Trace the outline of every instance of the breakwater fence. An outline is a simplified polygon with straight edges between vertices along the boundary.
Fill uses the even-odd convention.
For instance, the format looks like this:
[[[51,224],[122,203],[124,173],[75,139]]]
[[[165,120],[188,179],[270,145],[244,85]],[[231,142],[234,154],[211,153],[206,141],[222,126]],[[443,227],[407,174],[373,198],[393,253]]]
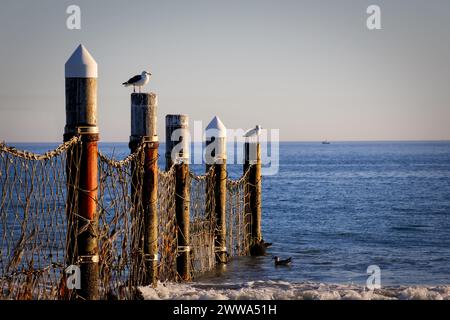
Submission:
[[[116,159],[99,151],[100,131],[97,125],[97,64],[86,48],[80,45],[65,64],[66,118],[62,145],[41,155],[0,143],[0,299],[134,299],[139,297],[139,286],[151,285],[156,286],[158,281],[190,281],[237,256],[250,255],[262,240],[261,227],[261,153],[258,141],[247,141],[244,146],[245,159],[242,176],[234,181],[227,175],[226,128],[216,116],[206,128],[206,166],[204,175],[197,175],[190,169],[189,122],[188,115],[170,114],[165,117],[166,136],[165,171],[159,167],[159,138],[157,134],[158,95],[154,93],[131,93],[131,130],[129,138],[130,153],[122,159]]]

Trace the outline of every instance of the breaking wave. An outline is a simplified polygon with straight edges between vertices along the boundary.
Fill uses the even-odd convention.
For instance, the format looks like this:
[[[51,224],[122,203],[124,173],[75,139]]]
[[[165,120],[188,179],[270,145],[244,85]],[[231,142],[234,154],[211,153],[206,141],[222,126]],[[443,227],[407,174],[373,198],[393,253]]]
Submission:
[[[140,289],[144,298],[151,300],[220,300],[399,300],[450,300],[450,285],[430,286],[405,286],[387,287],[373,290],[369,290],[365,287],[351,284],[347,285],[337,284],[311,283],[313,282],[297,283],[291,283],[283,281],[252,281],[239,284],[227,283],[223,284],[193,283],[158,283],[157,288],[147,287],[141,287]]]

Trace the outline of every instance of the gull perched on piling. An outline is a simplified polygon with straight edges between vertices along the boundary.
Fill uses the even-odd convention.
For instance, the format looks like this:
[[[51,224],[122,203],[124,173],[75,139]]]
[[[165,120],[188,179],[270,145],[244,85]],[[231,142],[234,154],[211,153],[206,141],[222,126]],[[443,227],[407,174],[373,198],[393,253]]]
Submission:
[[[135,87],[138,86],[139,88],[139,94],[141,91],[141,87],[145,85],[149,82],[151,74],[152,73],[146,72],[148,71],[144,71],[140,74],[142,75],[136,75],[131,78],[127,81],[122,84],[126,87],[127,87],[131,85],[133,86],[133,92],[135,92]]]
[[[257,138],[260,134],[261,132],[261,128],[262,129],[260,125],[256,125],[256,127],[247,131],[244,135],[244,137],[250,137],[257,136]]]

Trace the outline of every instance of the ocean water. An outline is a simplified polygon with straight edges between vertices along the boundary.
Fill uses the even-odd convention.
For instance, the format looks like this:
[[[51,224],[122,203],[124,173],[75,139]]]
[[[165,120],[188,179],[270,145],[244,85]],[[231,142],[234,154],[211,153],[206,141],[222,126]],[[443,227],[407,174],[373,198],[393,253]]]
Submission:
[[[244,257],[233,260],[225,267],[203,277],[200,281],[219,285],[225,283],[235,284],[250,281],[286,281],[290,283],[313,282],[317,283],[366,285],[368,265],[377,265],[381,270],[381,282],[382,286],[417,285],[441,285],[450,284],[450,178],[450,142],[335,142],[329,145],[317,143],[280,143],[280,167],[278,175],[263,177],[263,211],[262,228],[265,241],[274,243],[266,257]],[[294,258],[291,267],[275,267],[271,259],[274,255]]]
[[[266,257],[241,257],[197,279],[196,286],[211,286],[219,290],[219,295],[236,286],[242,289],[254,286],[264,286],[286,291],[284,286],[291,285],[295,293],[299,286],[314,287],[327,286],[340,285],[349,290],[356,286],[361,289],[367,281],[367,266],[376,265],[381,269],[381,285],[401,287],[418,285],[427,287],[445,285],[450,285],[450,142],[334,142],[329,145],[313,142],[287,142],[280,144],[280,166],[278,175],[263,177],[263,209],[262,228],[264,239],[273,244]],[[122,158],[129,152],[126,143],[102,143],[100,147],[107,154]],[[290,267],[275,267],[272,259],[274,255],[294,258]],[[55,145],[20,144],[16,147],[43,152]],[[236,178],[242,174],[242,167],[238,165],[229,165],[230,176]],[[204,173],[204,166],[195,165],[191,168],[198,173]],[[160,152],[160,165],[164,167],[164,145]],[[193,288],[188,286],[186,290],[203,290],[202,287]],[[154,291],[146,294],[151,298],[158,294]]]

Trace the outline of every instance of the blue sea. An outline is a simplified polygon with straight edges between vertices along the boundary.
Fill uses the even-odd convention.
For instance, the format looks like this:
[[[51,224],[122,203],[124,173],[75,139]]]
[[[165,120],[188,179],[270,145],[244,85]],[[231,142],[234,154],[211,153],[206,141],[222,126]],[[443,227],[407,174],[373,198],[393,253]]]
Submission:
[[[201,277],[199,281],[210,284],[237,283],[260,281],[296,283],[366,284],[367,269],[371,264],[380,267],[382,284],[390,286],[409,285],[449,285],[450,279],[450,142],[336,142],[326,145],[316,142],[285,142],[280,144],[280,165],[278,174],[263,177],[263,212],[262,227],[264,240],[274,243],[265,257],[243,257],[232,260],[229,264]],[[101,143],[101,151],[122,159],[129,151],[126,143]],[[18,148],[42,152],[52,148],[56,144],[17,144]],[[290,267],[275,267],[272,259],[274,255],[294,258]],[[230,176],[237,179],[242,173],[242,167],[238,165],[229,165]],[[198,173],[204,173],[204,166],[195,165],[191,168]],[[164,168],[164,145],[160,152],[160,166]]]
[[[282,143],[280,147],[280,169],[278,175],[265,177],[263,181],[263,232],[265,240],[274,243],[270,254],[284,257],[293,256],[294,264],[289,268],[274,268],[270,259],[258,259],[256,271],[247,273],[248,268],[236,267],[238,275],[244,279],[277,279],[298,282],[308,281],[334,283],[365,283],[367,278],[366,270],[369,265],[380,266],[383,285],[450,284],[450,142],[335,142],[329,145],[317,143]]]

